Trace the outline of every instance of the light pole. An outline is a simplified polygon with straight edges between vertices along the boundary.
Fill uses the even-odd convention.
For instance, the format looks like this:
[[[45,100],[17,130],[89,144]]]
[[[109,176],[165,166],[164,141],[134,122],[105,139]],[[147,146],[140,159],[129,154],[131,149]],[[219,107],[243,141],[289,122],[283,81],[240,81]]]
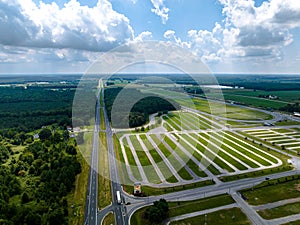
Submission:
[[[207,214],[205,214],[205,221],[204,225],[207,225]]]

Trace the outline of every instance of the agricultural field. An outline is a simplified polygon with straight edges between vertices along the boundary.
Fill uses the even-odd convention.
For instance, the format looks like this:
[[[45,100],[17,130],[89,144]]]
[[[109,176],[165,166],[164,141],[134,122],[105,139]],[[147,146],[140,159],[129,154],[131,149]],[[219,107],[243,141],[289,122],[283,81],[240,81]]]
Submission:
[[[217,97],[215,98],[222,101],[207,100],[203,98],[194,98],[190,96],[185,93],[178,92],[157,88],[143,88],[142,92],[147,93],[156,94],[165,98],[174,100],[179,104],[186,107],[196,109],[206,113],[221,117],[233,119],[246,120],[259,120],[272,119],[272,116],[263,112],[258,111],[247,108],[242,107],[223,103],[221,102],[227,99],[223,99],[223,94],[219,93],[215,96],[211,93],[209,93],[209,97]]]
[[[175,111],[161,116],[162,123],[159,131],[155,130],[142,133],[124,133],[119,137],[120,145],[120,152],[128,173],[130,180],[134,182],[138,181],[150,186],[164,186],[185,184],[208,180],[217,179],[220,177],[229,176],[273,168],[282,165],[282,161],[268,152],[263,150],[251,143],[241,139],[234,131],[224,130],[223,125],[215,121],[204,115],[189,111]]]
[[[295,128],[289,128],[281,129],[276,128],[272,129],[255,129],[243,131],[246,133],[250,135],[260,139],[263,141],[273,145],[279,147],[283,150],[288,150],[293,152],[297,154],[300,152],[300,133],[299,129]]]

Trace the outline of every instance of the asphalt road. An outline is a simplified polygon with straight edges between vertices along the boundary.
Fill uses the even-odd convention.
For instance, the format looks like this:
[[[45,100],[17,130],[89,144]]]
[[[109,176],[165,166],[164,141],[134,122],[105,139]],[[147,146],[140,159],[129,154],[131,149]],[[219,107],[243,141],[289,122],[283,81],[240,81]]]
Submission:
[[[95,119],[94,132],[92,148],[90,166],[90,171],[88,179],[88,186],[86,203],[85,214],[84,224],[87,225],[93,225],[97,224],[98,204],[98,157],[99,159],[98,152],[99,137],[100,119],[100,108],[99,93],[98,96],[96,110],[96,115]]]
[[[109,122],[105,105],[100,106],[103,108],[105,124],[106,126],[106,131],[105,129],[106,134],[108,153],[109,164],[110,170],[111,188],[112,200],[113,200],[112,205],[108,208],[114,213],[115,217],[116,225],[126,225],[128,224],[125,211],[124,204],[119,204],[117,203],[116,192],[120,190],[121,196],[121,200],[123,197],[123,192],[118,172],[116,159],[114,150],[113,137],[113,133]],[[104,213],[99,212],[98,218],[98,224],[100,224],[103,218],[104,214]],[[104,90],[102,87],[102,95],[104,99]]]

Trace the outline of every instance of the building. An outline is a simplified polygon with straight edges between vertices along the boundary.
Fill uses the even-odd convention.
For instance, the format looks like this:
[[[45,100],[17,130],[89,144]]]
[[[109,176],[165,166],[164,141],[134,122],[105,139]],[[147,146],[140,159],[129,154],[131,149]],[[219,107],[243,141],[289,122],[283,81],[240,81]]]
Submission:
[[[141,194],[141,183],[140,182],[136,182],[135,184],[134,182],[134,189],[133,193],[134,195],[138,195]]]
[[[75,127],[74,129],[73,127],[73,132],[80,132],[81,128],[80,130],[80,127]]]

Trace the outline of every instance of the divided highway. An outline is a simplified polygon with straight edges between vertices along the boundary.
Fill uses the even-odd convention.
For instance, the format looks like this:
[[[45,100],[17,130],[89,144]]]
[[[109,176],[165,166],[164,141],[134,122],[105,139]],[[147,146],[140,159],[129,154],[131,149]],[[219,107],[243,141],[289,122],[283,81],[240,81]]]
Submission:
[[[99,141],[100,119],[100,108],[99,91],[96,106],[96,113],[93,139],[91,156],[90,165],[90,171],[88,179],[88,185],[86,202],[85,213],[84,225],[92,225],[97,224],[98,202],[98,163],[99,157],[98,153],[99,145]]]
[[[103,102],[101,106],[100,98],[101,94],[104,99],[104,89],[101,79],[99,82],[99,90],[97,98],[94,131],[92,148],[90,164],[90,171],[88,179],[88,187],[87,192],[85,212],[84,225],[93,225],[100,224],[107,213],[112,212],[114,213],[116,222],[117,225],[127,225],[128,218],[125,217],[125,210],[123,204],[118,204],[116,195],[117,191],[123,193],[121,185],[117,167],[117,163],[115,159],[115,155],[113,141],[113,134],[110,125],[105,107]],[[99,132],[106,132],[107,145],[110,171],[111,189],[112,201],[111,205],[100,211],[98,209],[98,179],[99,157]],[[100,117],[100,108],[102,108],[104,113],[104,118],[106,126],[106,130],[100,130],[101,115]],[[122,194],[121,195],[121,199],[123,199]]]
[[[110,170],[111,188],[113,203],[112,201],[111,210],[114,212],[116,224],[119,225],[127,225],[128,223],[126,218],[125,217],[125,212],[124,205],[122,204],[118,204],[116,195],[117,191],[120,191],[122,200],[122,193],[123,193],[119,175],[118,172],[117,164],[115,154],[113,140],[113,135],[111,127],[108,119],[107,112],[103,101],[103,106],[104,118],[106,126],[106,132],[107,144],[109,163]],[[102,95],[104,99],[104,89],[102,89]]]

